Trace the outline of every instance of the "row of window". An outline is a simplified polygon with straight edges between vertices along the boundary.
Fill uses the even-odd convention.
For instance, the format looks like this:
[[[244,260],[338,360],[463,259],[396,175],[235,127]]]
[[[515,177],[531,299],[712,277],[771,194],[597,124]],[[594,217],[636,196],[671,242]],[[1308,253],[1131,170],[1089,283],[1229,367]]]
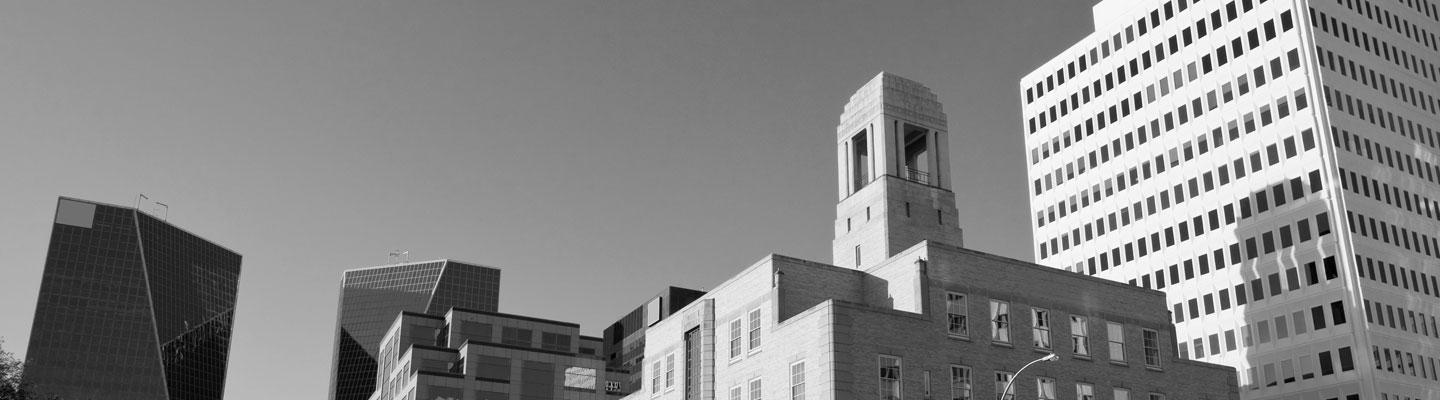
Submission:
[[[1227,288],[1213,293],[1175,303],[1172,308],[1176,324],[1185,321],[1187,305],[1189,320],[1214,314],[1218,303],[1220,312],[1231,308],[1231,290]],[[1266,279],[1256,278],[1248,282],[1250,299],[1247,299],[1246,283],[1242,282],[1234,287],[1233,293],[1235,307],[1243,306],[1249,302],[1258,302],[1266,297],[1265,283]],[[1281,286],[1280,272],[1268,275],[1269,296],[1273,297],[1285,293],[1285,288]],[[1345,313],[1342,303],[1336,302],[1331,304],[1333,325],[1345,324]],[[1287,271],[1290,285],[1288,290],[1292,291],[1301,289],[1297,269],[1292,268]],[[1315,329],[1322,329],[1325,325],[1322,310],[1316,310]],[[1318,279],[1313,272],[1314,262],[1307,264],[1309,272],[1307,281],[1318,283]],[[1333,265],[1333,258],[1327,257],[1327,265]],[[1335,271],[1328,267],[1327,270]]]
[[[1337,360],[1339,372],[1347,372],[1355,369],[1351,347],[1338,348],[1333,357],[1331,351],[1321,351],[1314,357],[1307,354],[1294,359],[1286,359],[1276,363],[1266,363],[1259,367],[1247,367],[1248,380],[1242,379],[1242,384],[1252,390],[1257,390],[1262,387],[1273,387],[1285,383],[1292,383],[1315,378],[1318,366],[1319,376],[1328,376],[1337,373]],[[1358,395],[1349,395],[1346,400],[1358,400]]]
[[[1202,314],[1208,316],[1216,312],[1217,302],[1220,311],[1228,310],[1231,306],[1231,292],[1229,287],[1216,292],[1176,303],[1172,306],[1176,324],[1186,320],[1185,306],[1188,305],[1188,319],[1199,318]],[[1269,297],[1277,296],[1287,291],[1282,285],[1281,273],[1277,272],[1264,277],[1252,279],[1249,283],[1249,298],[1247,298],[1246,282],[1241,282],[1233,287],[1234,304],[1236,307],[1245,305],[1249,302],[1257,302],[1265,299],[1267,294],[1265,282],[1269,283]],[[1305,278],[1303,287],[1299,268],[1290,268],[1285,271],[1285,280],[1288,284],[1288,292],[1323,283],[1318,273],[1316,263],[1312,261],[1304,265]],[[1332,256],[1324,258],[1325,282],[1338,278],[1338,271],[1335,264],[1335,258]],[[1343,309],[1335,309],[1337,325],[1345,320]],[[1324,320],[1316,321],[1317,327],[1323,327]]]
[[[1042,177],[1036,177],[1033,183],[1034,195],[1039,195],[1078,177],[1102,164],[1109,162],[1111,158],[1118,158],[1125,152],[1134,149],[1138,137],[1138,145],[1144,145],[1149,138],[1158,138],[1160,134],[1176,129],[1173,114],[1167,113],[1146,125],[1142,124],[1134,131],[1115,138],[1108,147],[1103,145],[1087,154],[1083,154],[1074,161],[1056,169]],[[1239,118],[1224,122],[1224,129],[1218,126],[1211,131],[1215,143],[1207,143],[1206,135],[1199,135],[1192,141],[1188,140],[1174,148],[1162,152],[1156,157],[1155,168],[1163,173],[1166,154],[1171,167],[1179,164],[1182,150],[1186,161],[1192,158],[1196,148],[1203,154],[1210,147],[1218,148],[1226,143],[1220,131],[1229,130],[1231,142],[1238,138],[1242,124],[1248,134],[1256,129],[1256,117],[1259,117],[1261,126],[1266,126],[1291,114],[1291,96],[1281,96],[1269,104],[1258,106],[1253,113],[1245,113]],[[1309,101],[1304,89],[1293,92],[1293,99],[1296,113],[1308,107]],[[1201,97],[1196,97],[1190,105],[1196,119],[1206,111]],[[1235,98],[1230,83],[1221,86],[1220,96],[1226,104]],[[1216,92],[1212,91],[1204,95],[1210,111],[1218,107]],[[1190,121],[1186,104],[1177,108],[1181,125]],[[1248,82],[1242,79],[1239,89],[1241,95],[1249,92]],[[1143,161],[1139,169],[1148,176],[1150,161]],[[1094,201],[1101,200],[1097,186],[1088,190],[1095,193]],[[1070,195],[1071,212],[1076,208],[1075,195]],[[1110,179],[1106,179],[1106,196],[1110,195]],[[1088,189],[1082,188],[1079,194],[1084,197]],[[1126,182],[1119,182],[1122,191]],[[1160,125],[1163,118],[1164,124],[1163,132]],[[1116,175],[1117,182],[1124,177]],[[1133,177],[1132,184],[1139,182]]]
[[[903,358],[887,355],[878,355],[878,394],[882,400],[903,400]],[[950,400],[973,400],[975,383],[972,367],[952,364],[948,366],[949,374]],[[1015,377],[1014,373],[996,370],[994,374],[994,389],[997,399],[1004,395],[1003,399],[1008,400],[1016,398],[1011,382]],[[1036,377],[1036,399],[1053,400],[1057,398],[1056,379],[1049,377]],[[1095,400],[1095,383],[1083,382],[1076,382],[1073,398],[1079,400]],[[931,391],[930,371],[922,371],[922,388],[924,398],[930,398],[934,395]],[[1112,387],[1112,400],[1130,400],[1131,392],[1130,388]],[[1146,397],[1150,400],[1166,400],[1165,394],[1152,392]],[[731,400],[741,400],[736,389],[732,387]],[[755,393],[752,388],[752,400],[759,400]],[[792,400],[802,399],[792,396]],[[1011,389],[1010,393],[1005,392],[1007,388]]]
[[[1247,324],[1239,326],[1241,344],[1248,349],[1257,345],[1266,344],[1274,340],[1286,339],[1291,336],[1292,322],[1295,336],[1312,331],[1318,331],[1327,327],[1325,309],[1324,305],[1310,307],[1307,323],[1307,311],[1303,308],[1287,314],[1283,314],[1271,319],[1262,319],[1254,323],[1252,332],[1252,325]],[[1195,359],[1211,356],[1215,356],[1238,349],[1235,330],[1226,330],[1222,333],[1214,333],[1192,339],[1188,344],[1193,350]],[[1340,301],[1331,303],[1331,319],[1335,327],[1346,323],[1343,308],[1337,308]],[[1187,340],[1177,340],[1177,354],[1183,358],[1190,358]],[[1208,356],[1206,352],[1207,337],[1209,351]],[[1270,330],[1273,322],[1274,330]]]
[[[1317,27],[1321,30],[1386,60],[1404,69],[1409,70],[1434,82],[1440,83],[1440,75],[1437,75],[1436,65],[1428,63],[1421,57],[1417,56],[1377,38],[1358,28],[1351,26],[1347,23],[1316,10],[1312,7],[1310,11],[1312,26]]]
[[[1440,219],[1435,215],[1434,211],[1440,204],[1430,199],[1388,184],[1361,174],[1340,168],[1342,187],[1356,194],[1393,206],[1398,209],[1409,211],[1423,217],[1434,219]]]
[[[1423,313],[1418,313],[1413,310],[1406,310],[1403,306],[1397,307],[1366,299],[1364,303],[1367,322],[1375,323],[1379,325],[1426,336],[1440,338],[1440,330],[1436,329],[1436,319],[1433,315],[1428,317]],[[1372,314],[1372,304],[1375,309]]]
[[[1212,55],[1207,52],[1196,60],[1168,75],[1162,74],[1159,81],[1161,96],[1167,95],[1172,82],[1176,89],[1204,74],[1208,74],[1214,69],[1225,65],[1232,57],[1238,59],[1247,49],[1245,39],[1249,39],[1248,50],[1254,50],[1262,43],[1276,38],[1275,19],[1261,24],[1262,28],[1251,29],[1246,36],[1238,36],[1230,41],[1230,46],[1222,45],[1216,49],[1212,64]],[[1142,99],[1139,91],[1129,97],[1121,96],[1121,102],[1097,113],[1094,117],[1051,139],[1049,149],[1042,146],[1041,151],[1049,150],[1058,151],[1071,145],[1070,133],[1075,134],[1074,143],[1078,143],[1097,129],[1102,128],[1108,123],[1113,124],[1121,117],[1128,116],[1131,104],[1137,111],[1155,100],[1155,84],[1146,86],[1147,99]],[[1102,79],[1098,78],[1091,86],[1084,86],[1067,100],[1063,97],[1057,107],[1052,105],[1027,121],[1031,133],[1044,128],[1050,123],[1089,103],[1092,97],[1099,98],[1102,93]],[[1150,68],[1149,51],[1140,55],[1144,68],[1137,68],[1135,59],[1130,62],[1128,75],[1124,63],[1117,69],[1118,83],[1114,82],[1110,73],[1103,77],[1105,92]],[[1278,57],[1269,61],[1271,80],[1281,75],[1285,70]],[[1294,29],[1290,12],[1285,10],[1279,17],[1281,32]],[[1290,70],[1298,68],[1300,60],[1298,50],[1291,50],[1287,55]],[[1266,78],[1262,68],[1268,63],[1262,62],[1255,72],[1256,87],[1263,85]],[[1163,43],[1157,46],[1157,57],[1164,60]],[[1183,33],[1185,46],[1190,44],[1188,27]],[[1032,164],[1042,158],[1048,158],[1047,153],[1035,158],[1032,150]],[[1172,53],[1179,50],[1171,36]],[[1245,87],[1247,78],[1242,74],[1239,83]],[[1264,29],[1264,39],[1261,41],[1259,29]],[[1059,143],[1063,135],[1063,147]],[[1087,129],[1081,131],[1082,125]]]
[[[1436,165],[1405,153],[1374,142],[1357,134],[1352,134],[1348,131],[1331,126],[1332,136],[1336,139],[1337,147],[1373,161],[1382,166],[1387,166],[1396,170],[1433,183],[1440,184],[1440,165]]]
[[[1433,357],[1428,357],[1422,354],[1384,348],[1377,346],[1371,346],[1377,370],[1380,370],[1435,380],[1440,380],[1437,376],[1437,360]]]
[[[1279,232],[1280,248],[1287,248],[1294,243],[1289,225],[1279,227],[1276,231],[1265,232],[1260,235],[1250,237],[1244,241],[1244,256],[1239,242],[1228,246],[1230,265],[1238,264],[1243,261],[1258,258],[1262,249],[1268,254],[1275,252],[1275,233]],[[1194,260],[1200,267],[1201,275],[1208,273],[1207,258],[1213,257],[1216,271],[1226,266],[1225,259],[1225,246],[1207,254],[1203,252]],[[1315,218],[1316,231],[1313,238],[1319,238],[1330,233],[1328,213],[1320,213]],[[1300,244],[1312,238],[1308,218],[1296,221],[1295,231],[1299,232]],[[1108,268],[1109,259],[1114,259],[1118,268],[1121,247],[1117,247],[1106,253],[1102,252],[1098,257],[1103,270]],[[1339,277],[1333,259],[1327,258],[1325,262],[1325,271],[1327,280]],[[1133,260],[1132,244],[1128,243],[1123,246],[1128,261]],[[1317,281],[1312,262],[1306,265],[1310,281]],[[1179,274],[1173,265],[1170,269],[1171,283],[1178,283]],[[1186,279],[1190,279],[1190,259],[1183,262],[1186,267],[1187,275]],[[1085,262],[1090,264],[1090,274],[1094,275],[1093,260],[1097,257],[1092,257]],[[1156,280],[1162,283],[1165,276],[1157,271]],[[1077,265],[1075,272],[1081,272],[1080,266]],[[1142,240],[1139,247],[1145,248]],[[1129,284],[1137,283],[1132,279]],[[1177,309],[1177,318],[1181,317]]]
[[[1356,259],[1356,268],[1359,276],[1415,292],[1440,297],[1440,281],[1437,281],[1437,277],[1413,270],[1409,270],[1391,263],[1357,254]],[[1386,272],[1387,265],[1389,270],[1388,279]]]
[[[1440,43],[1436,39],[1436,35],[1426,30],[1420,25],[1412,24],[1398,14],[1393,14],[1383,8],[1372,5],[1368,0],[1338,0],[1337,3],[1345,6],[1358,14],[1390,29],[1402,36],[1409,38],[1424,47],[1440,52]]]
[[[1407,5],[1422,14],[1430,17],[1440,23],[1440,10],[1433,4],[1426,0],[1397,0],[1397,2]]]
[[[1433,114],[1440,115],[1440,100],[1424,92],[1423,88],[1418,90],[1413,86],[1406,85],[1403,81],[1397,80],[1353,60],[1348,60],[1343,56],[1322,48],[1317,47],[1319,64],[1354,80],[1375,90]]]
[[[805,360],[792,363],[789,368],[790,374],[790,396],[791,400],[803,400],[805,396]],[[762,400],[762,378],[755,378],[743,383],[732,386],[729,391],[729,400],[744,400],[748,389],[749,400]]]
[[[760,307],[747,312],[746,317],[733,319],[729,324],[730,338],[730,358],[734,360],[746,354],[746,347],[748,343],[748,352],[758,351],[762,343],[761,330],[762,315]],[[750,330],[746,331],[744,323],[748,320]]]
[[[1045,214],[1037,214],[1037,227],[1042,227],[1048,222],[1059,220],[1085,206],[1111,196],[1165,171],[1167,164],[1172,168],[1180,165],[1182,155],[1184,161],[1189,161],[1197,155],[1193,148],[1199,150],[1198,154],[1203,156],[1209,149],[1206,136],[1202,134],[1194,140],[1195,146],[1187,142],[1165,153],[1158,154],[1154,161],[1144,160],[1141,164],[1093,186],[1088,190],[1082,190],[1079,203],[1075,201],[1074,196],[1044,210]],[[1265,147],[1266,160],[1262,160],[1259,149],[1249,154],[1250,172],[1257,172],[1265,166],[1279,164],[1281,149],[1286,159],[1298,156],[1299,152],[1313,150],[1316,145],[1313,130],[1305,128],[1299,135],[1286,137]],[[1215,174],[1206,172],[1190,179],[1192,189],[1191,198],[1200,195],[1199,184],[1204,183],[1206,193],[1215,187],[1214,180],[1217,174],[1222,187],[1231,181],[1230,165],[1221,164]],[[1231,163],[1234,167],[1234,179],[1238,180],[1246,175],[1244,156]],[[1239,138],[1241,125],[1232,120],[1227,126],[1231,142]],[[1217,147],[1225,144],[1222,128],[1216,127],[1210,135]],[[1269,116],[1269,108],[1261,107],[1261,123],[1267,125],[1273,121]],[[1246,119],[1243,125],[1247,134],[1257,131],[1253,119]],[[1287,103],[1280,100],[1277,104],[1284,115],[1289,115]],[[1063,250],[1052,244],[1046,254]],[[1183,201],[1183,191],[1174,192],[1177,201]],[[1321,181],[1312,178],[1311,187],[1319,187]],[[1300,95],[1297,99],[1297,106],[1303,106],[1304,98]],[[1137,210],[1136,219],[1144,218]]]
[[[1154,57],[1157,64],[1167,56],[1179,52],[1182,47],[1191,45],[1193,41],[1204,37],[1212,30],[1219,30],[1224,23],[1237,19],[1240,14],[1236,10],[1236,3],[1232,1],[1224,6],[1225,17],[1222,21],[1220,9],[1211,13],[1208,26],[1203,15],[1194,24],[1193,29],[1188,25],[1177,34],[1165,39],[1159,39],[1153,50]],[[1126,79],[1134,76],[1151,67],[1151,50],[1146,50],[1128,62],[1120,62],[1117,71],[1104,75],[1105,91],[1111,90],[1117,83],[1123,83]],[[1089,87],[1082,86],[1082,92],[1070,94],[1070,108],[1074,109],[1090,101],[1090,93],[1098,98],[1102,93],[1100,84],[1101,80],[1099,76]],[[1050,90],[1057,84],[1047,77],[1046,81],[1035,83],[1038,94],[1032,97],[1027,89],[1027,106]],[[1041,120],[1040,127],[1056,119],[1055,107],[1053,104],[1048,111],[1040,114]],[[1287,31],[1293,27],[1293,19],[1288,11],[1282,14],[1281,24],[1283,30]],[[1262,25],[1266,28],[1266,34],[1272,38],[1275,34],[1275,20],[1271,20]],[[1252,0],[1242,0],[1241,6],[1244,12],[1250,12],[1254,7]],[[1158,27],[1160,22],[1156,11],[1151,11],[1151,27]],[[1143,16],[1136,24],[1141,35],[1147,32]],[[1131,28],[1127,27],[1125,31],[1125,44],[1134,40]],[[1118,32],[1112,39],[1118,53],[1121,36]],[[1090,65],[1096,64],[1099,59],[1095,57],[1095,48],[1090,50]],[[1253,28],[1248,34],[1253,43],[1260,33]],[[1107,46],[1108,42],[1101,42],[1101,50],[1105,57],[1109,56]],[[1058,83],[1063,84],[1066,75],[1057,70]],[[1084,72],[1086,67],[1083,54],[1080,58],[1080,72]],[[1066,71],[1072,79],[1075,73],[1072,63]],[[1032,117],[1030,133],[1035,133],[1035,119]],[[1076,94],[1080,94],[1084,97],[1083,102],[1075,102]],[[1061,97],[1061,107],[1064,107],[1065,98]],[[1221,65],[1225,63],[1222,54]],[[1084,91],[1092,87],[1091,92]]]
[[[1199,266],[1199,275],[1202,276],[1209,273],[1208,255],[1203,254],[1192,260],[1185,260],[1179,264],[1172,264],[1169,268],[1169,285],[1179,284],[1182,280],[1180,265],[1183,265],[1183,280],[1187,281],[1196,277],[1194,266]],[[1307,286],[1321,283],[1314,261],[1304,263]],[[1333,257],[1328,257],[1325,261],[1325,281],[1338,278],[1338,273]],[[1156,289],[1163,289],[1167,286],[1166,277],[1166,268],[1162,267],[1155,270],[1153,274]],[[1136,279],[1131,279],[1128,283],[1132,285],[1139,285],[1147,289],[1151,288],[1151,274],[1141,275],[1138,284]],[[1291,290],[1297,290],[1299,281],[1297,268],[1290,268],[1287,272],[1293,281]],[[1223,252],[1213,254],[1218,262],[1215,266],[1216,271],[1224,268]],[[1302,242],[1308,240],[1308,236],[1302,236]]]
[[[947,309],[948,333],[956,337],[969,338],[970,334],[968,327],[968,297],[965,293],[947,292]],[[1008,344],[1012,343],[1011,334],[1010,303],[1003,301],[990,299],[991,343]],[[1032,345],[1036,350],[1054,351],[1054,346],[1051,340],[1051,310],[1039,308],[1031,308]],[[1069,314],[1070,342],[1068,348],[1074,355],[1087,358],[1091,356],[1088,317],[1079,315]],[[1110,361],[1124,364],[1128,362],[1124,349],[1125,340],[1123,324],[1106,321]],[[1158,330],[1142,329],[1142,344],[1145,366],[1155,368],[1160,368],[1159,338]]]
[[[1402,131],[1408,131],[1413,133],[1418,131],[1433,132],[1431,128],[1407,119],[1373,104],[1368,104],[1362,99],[1325,86],[1325,98],[1330,107],[1347,113],[1359,119],[1395,132]]]
[[[1420,143],[1437,143],[1436,136],[1439,131],[1387,111],[1380,107],[1365,103],[1360,98],[1356,98],[1334,89],[1324,86],[1324,97],[1327,105],[1332,108],[1346,112],[1351,115],[1386,129]],[[1348,146],[1348,142],[1337,140],[1338,143]],[[1332,137],[1335,132],[1332,126]],[[1425,141],[1428,136],[1429,142]]]
[[[1074,78],[1077,73],[1085,71],[1088,67],[1096,64],[1102,59],[1110,56],[1112,49],[1117,52],[1125,45],[1134,41],[1138,37],[1134,34],[1138,30],[1142,37],[1151,28],[1158,27],[1160,22],[1160,11],[1164,10],[1164,19],[1167,21],[1175,16],[1175,7],[1182,11],[1187,9],[1189,5],[1187,1],[1197,2],[1200,0],[1178,0],[1177,4],[1167,2],[1155,10],[1151,11],[1149,24],[1143,17],[1133,25],[1127,26],[1122,30],[1117,30],[1110,40],[1101,42],[1100,46],[1089,49],[1087,62],[1087,53],[1081,53],[1077,60],[1069,62],[1065,67],[1042,79],[1037,79],[1034,86],[1026,89],[1026,104],[1030,104],[1050,91],[1054,89],[1057,84],[1063,84],[1067,78]]]
[[[1239,209],[1241,221],[1252,216],[1251,204],[1255,206],[1254,215],[1266,212],[1273,207],[1278,208],[1292,201],[1298,201],[1310,193],[1316,193],[1324,188],[1318,169],[1308,173],[1308,189],[1305,179],[1297,177],[1288,181],[1290,195],[1286,195],[1287,182],[1280,182],[1267,189],[1262,189],[1225,206],[1225,226],[1236,222],[1235,209]],[[1110,218],[1109,231],[1117,228],[1114,219],[1117,213],[1111,214],[1056,237],[1041,242],[1041,258],[1078,246],[1106,232],[1106,218]],[[1160,191],[1157,195],[1148,197],[1144,200],[1145,208],[1141,208],[1141,200],[1128,207],[1123,206],[1118,212],[1121,224],[1117,227],[1128,226],[1132,209],[1136,221],[1170,207],[1171,197],[1177,206],[1186,200],[1186,181],[1181,181],[1172,188]],[[1195,198],[1216,188],[1211,171],[1196,177],[1188,180],[1189,198]],[[1193,218],[1195,236],[1220,228],[1218,208],[1210,211],[1210,230],[1204,229],[1203,217],[1207,214],[1203,212]],[[1292,158],[1298,155],[1294,136],[1283,139],[1285,159]],[[1280,149],[1275,143],[1265,148],[1270,167],[1280,162]],[[1264,165],[1259,150],[1249,155],[1252,172],[1258,172]],[[1230,182],[1228,166],[1223,165],[1217,169],[1222,187]],[[1245,175],[1243,156],[1233,162],[1237,180]],[[1304,142],[1306,151],[1314,148],[1313,139]],[[1310,130],[1302,131],[1302,137],[1313,138]],[[1187,232],[1181,231],[1182,241],[1188,239]],[[1156,211],[1155,200],[1158,196],[1160,208]]]
[[[1428,256],[1440,258],[1440,242],[1437,242],[1436,238],[1370,217],[1355,212],[1347,211],[1347,217],[1350,224],[1350,233],[1357,233],[1361,236],[1380,241],[1418,253],[1422,253]]]

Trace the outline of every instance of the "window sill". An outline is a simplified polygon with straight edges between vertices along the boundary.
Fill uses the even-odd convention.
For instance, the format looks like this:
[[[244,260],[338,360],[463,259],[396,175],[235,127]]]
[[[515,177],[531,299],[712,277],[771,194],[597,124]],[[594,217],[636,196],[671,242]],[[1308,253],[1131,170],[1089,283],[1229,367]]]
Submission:
[[[971,341],[971,339],[969,336],[965,336],[953,334],[948,334],[948,338],[952,340]]]
[[[1012,348],[1014,347],[1012,343],[1006,342],[999,342],[991,340],[991,346],[995,346],[1008,348]]]
[[[1080,354],[1072,354],[1072,358],[1075,359],[1087,361],[1093,361],[1092,357],[1090,355]]]
[[[737,356],[729,359],[728,363],[731,365],[735,364],[745,359],[744,358],[743,356]]]
[[[1054,354],[1053,349],[1041,348],[1036,347],[1032,349],[1034,353],[1043,354]]]
[[[1145,368],[1146,370],[1158,372],[1163,372],[1163,369],[1157,366],[1151,366],[1147,365]]]
[[[753,356],[760,353],[763,349],[757,348],[756,349],[752,349],[748,351],[746,357]]]
[[[1126,367],[1128,367],[1128,363],[1123,361],[1111,360],[1109,360],[1109,364],[1117,366]]]

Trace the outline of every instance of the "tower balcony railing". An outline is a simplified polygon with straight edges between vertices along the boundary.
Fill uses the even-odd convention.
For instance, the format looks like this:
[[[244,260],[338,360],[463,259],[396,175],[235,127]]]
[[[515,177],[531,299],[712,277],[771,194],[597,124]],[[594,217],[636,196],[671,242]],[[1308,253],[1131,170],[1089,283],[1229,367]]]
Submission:
[[[905,167],[903,177],[908,180],[926,185],[930,185],[930,173],[911,167]]]

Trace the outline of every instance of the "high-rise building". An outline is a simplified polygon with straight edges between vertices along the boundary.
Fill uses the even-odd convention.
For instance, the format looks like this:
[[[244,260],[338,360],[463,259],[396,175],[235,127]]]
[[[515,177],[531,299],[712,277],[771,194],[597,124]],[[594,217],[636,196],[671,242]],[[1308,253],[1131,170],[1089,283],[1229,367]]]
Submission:
[[[442,316],[453,307],[494,313],[498,307],[500,270],[479,265],[451,260],[436,260],[349,270],[343,272],[331,377],[330,400],[366,400],[374,393],[380,344],[387,330],[401,312],[408,312]]]
[[[1440,281],[1440,67],[1440,11],[1433,0],[1266,1],[1262,0],[1104,0],[1094,7],[1094,32],[1023,78],[1020,82],[1037,262],[1041,264],[1166,292],[1176,327],[1179,356],[1237,367],[1244,398],[1440,399]]]
[[[705,292],[671,286],[662,291],[604,330],[603,354],[606,358],[606,368],[628,371],[628,375],[621,383],[621,391],[628,394],[641,388],[642,368],[644,359],[645,335],[647,328],[669,316],[701,296]]]
[[[58,395],[66,399],[221,399],[224,391],[241,263],[241,255],[134,208],[61,197],[58,202],[27,354],[25,377],[39,392]]]
[[[775,255],[760,260],[645,331],[643,388],[626,399],[694,400],[699,399],[983,399],[1006,398],[1075,399],[1238,399],[1233,368],[1175,357],[1173,333],[1163,293],[961,248],[948,170],[947,120],[935,95],[920,84],[884,72],[862,87],[850,100],[838,128],[840,186],[833,265]],[[1000,396],[1013,383],[1008,396]]]

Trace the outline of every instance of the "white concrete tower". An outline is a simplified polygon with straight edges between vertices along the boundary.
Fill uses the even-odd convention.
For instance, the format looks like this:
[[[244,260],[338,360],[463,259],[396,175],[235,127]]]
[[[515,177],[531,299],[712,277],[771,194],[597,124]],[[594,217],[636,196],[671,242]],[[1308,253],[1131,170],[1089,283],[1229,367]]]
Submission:
[[[1440,2],[1426,0],[1105,0],[1094,7],[1094,32],[1020,80],[1037,263],[1164,291],[1170,303],[1180,357],[1235,366],[1244,399],[1440,399],[1440,150]]]
[[[946,117],[935,94],[919,83],[883,71],[859,89],[846,105],[837,130],[837,152],[838,202],[832,261],[835,265],[865,269],[923,240],[930,240],[958,246],[963,245],[949,175],[948,137]]]

